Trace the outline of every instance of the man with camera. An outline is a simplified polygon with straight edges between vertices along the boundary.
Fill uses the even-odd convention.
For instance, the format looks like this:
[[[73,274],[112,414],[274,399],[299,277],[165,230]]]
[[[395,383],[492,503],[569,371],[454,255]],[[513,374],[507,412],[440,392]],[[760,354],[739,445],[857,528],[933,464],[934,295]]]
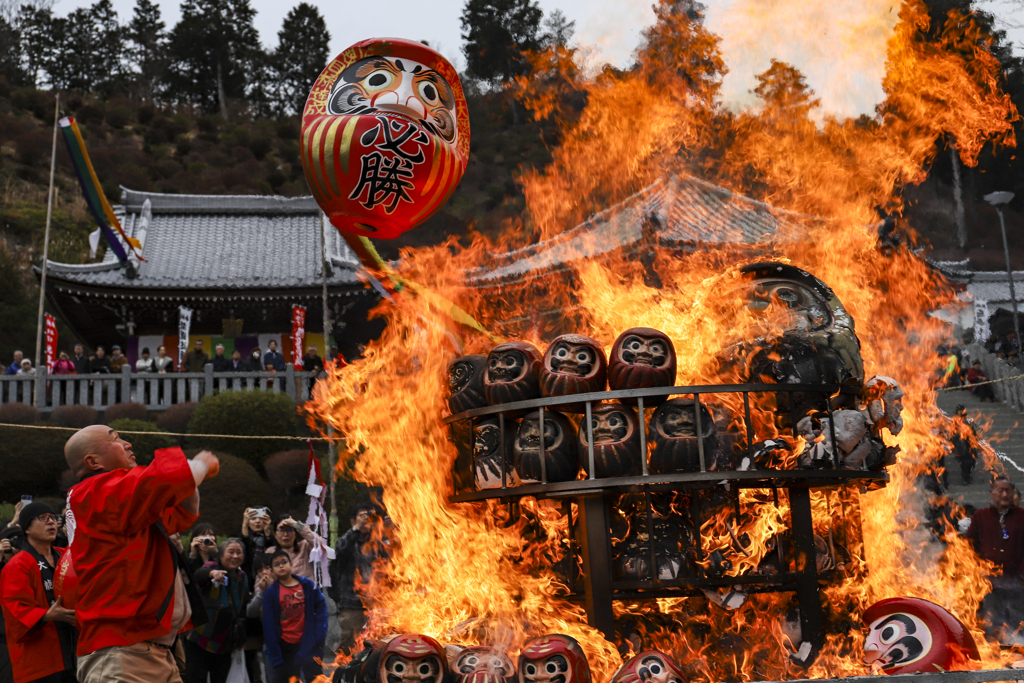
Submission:
[[[207,450],[188,460],[179,448],[157,450],[150,466],[137,467],[131,445],[106,425],[94,425],[76,432],[64,447],[68,464],[78,481],[68,493],[70,551],[78,581],[77,623],[80,629],[78,645],[78,679],[83,683],[180,683],[180,676],[171,650],[177,634],[192,628],[205,615],[199,595],[179,564],[179,554],[169,535],[183,531],[197,520],[199,509],[198,485],[219,472],[219,460]]]

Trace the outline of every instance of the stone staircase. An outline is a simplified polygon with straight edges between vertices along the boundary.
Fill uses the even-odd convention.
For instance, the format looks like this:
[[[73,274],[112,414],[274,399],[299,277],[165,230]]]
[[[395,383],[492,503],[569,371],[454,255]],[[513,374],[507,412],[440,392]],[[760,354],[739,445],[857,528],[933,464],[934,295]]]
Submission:
[[[948,415],[953,415],[956,405],[963,404],[967,409],[967,415],[977,423],[980,437],[985,440],[997,451],[1005,455],[1020,467],[1024,469],[1024,417],[1012,406],[1004,402],[982,403],[969,392],[956,390],[939,392],[937,399],[938,406]],[[946,457],[945,465],[949,476],[949,496],[955,502],[972,505],[979,508],[991,505],[988,487],[994,472],[979,458],[971,485],[962,484],[958,460],[951,455]],[[1003,473],[1007,475],[1020,491],[1024,494],[1024,473],[1005,460],[1001,460]]]

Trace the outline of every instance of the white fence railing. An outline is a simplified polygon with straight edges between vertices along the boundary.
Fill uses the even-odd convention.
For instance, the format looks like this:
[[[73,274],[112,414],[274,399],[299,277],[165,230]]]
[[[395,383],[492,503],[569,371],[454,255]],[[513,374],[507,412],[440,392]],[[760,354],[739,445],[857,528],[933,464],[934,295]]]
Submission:
[[[100,411],[117,403],[134,402],[144,404],[149,410],[162,410],[174,404],[200,400],[204,395],[227,391],[263,391],[288,394],[297,404],[309,399],[314,380],[311,372],[295,371],[291,364],[286,364],[285,372],[214,372],[212,364],[207,364],[201,373],[178,372],[165,374],[132,372],[126,364],[118,374],[47,375],[45,368],[40,368],[36,376],[0,376],[0,403],[18,402],[34,406],[45,413],[63,405],[76,404],[89,405]]]
[[[971,361],[980,360],[983,368],[989,380],[1001,380],[990,385],[998,399],[1011,405],[1020,412],[1024,412],[1024,379],[1006,379],[1024,374],[1024,370],[1015,366],[991,353],[979,344],[971,344],[967,347],[970,354]]]

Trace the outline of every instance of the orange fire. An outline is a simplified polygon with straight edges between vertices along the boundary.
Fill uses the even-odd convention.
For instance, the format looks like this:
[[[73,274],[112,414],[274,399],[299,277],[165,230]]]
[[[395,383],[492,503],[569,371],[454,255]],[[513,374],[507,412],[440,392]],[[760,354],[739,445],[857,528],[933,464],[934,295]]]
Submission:
[[[395,524],[395,545],[388,578],[373,594],[372,634],[424,633],[446,643],[503,645],[514,657],[528,638],[557,631],[579,639],[599,682],[607,681],[622,661],[619,651],[657,648],[674,654],[693,680],[770,680],[862,674],[860,612],[878,599],[917,596],[943,605],[970,626],[988,668],[1008,658],[985,639],[976,611],[988,588],[986,567],[952,528],[939,543],[923,525],[924,492],[914,491],[916,476],[942,454],[944,421],[934,403],[935,346],[946,340],[947,328],[926,313],[952,299],[941,278],[905,248],[885,255],[876,248],[876,208],[899,216],[901,187],[921,181],[940,140],[956,145],[965,164],[974,164],[985,142],[1013,145],[1014,107],[998,87],[999,67],[971,18],[951,16],[942,31],[929,33],[926,10],[916,1],[904,3],[886,48],[885,101],[872,119],[810,121],[807,107],[783,98],[755,112],[728,113],[716,105],[722,64],[715,35],[662,0],[635,69],[571,83],[587,91],[587,105],[578,117],[568,116],[524,81],[522,95],[543,115],[565,116],[567,129],[549,170],[522,175],[528,213],[506,240],[510,245],[554,236],[669,173],[690,174],[809,217],[802,228],[752,248],[707,244],[684,255],[658,252],[648,266],[626,259],[582,260],[575,269],[575,287],[544,279],[533,288],[476,290],[465,287],[461,274],[486,262],[498,247],[479,240],[467,249],[447,246],[403,252],[401,275],[459,304],[493,333],[543,346],[561,331],[586,333],[609,346],[619,332],[634,326],[666,331],[677,348],[679,385],[724,383],[715,356],[756,322],[738,301],[739,265],[769,258],[799,266],[830,284],[856,322],[867,375],[894,376],[904,389],[904,431],[886,442],[902,449],[887,488],[856,495],[850,491],[817,492],[812,498],[816,530],[835,562],[838,555],[828,521],[841,509],[862,526],[864,544],[848,543],[843,569],[853,578],[825,590],[831,614],[848,615],[808,672],[788,660],[798,644],[786,626],[787,596],[751,595],[739,610],[726,610],[701,597],[616,604],[616,614],[642,623],[675,624],[637,630],[644,643],[612,643],[586,624],[582,608],[564,600],[566,591],[548,567],[567,553],[560,503],[523,499],[519,517],[500,504],[449,504],[454,449],[444,425],[447,365],[459,354],[488,352],[491,341],[453,323],[439,298],[402,293],[377,308],[388,327],[361,360],[331,372],[318,388],[312,416],[342,433],[358,479],[384,488],[384,501]],[[704,547],[723,551],[735,574],[757,566],[772,550],[771,539],[787,527],[788,502],[761,490],[740,491],[742,517],[716,516],[701,527]],[[559,329],[539,329],[536,311],[560,310]],[[760,434],[774,428],[762,402],[753,415]],[[558,54],[536,60],[547,76],[561,68]],[[646,268],[657,272],[660,288],[645,282]],[[794,453],[804,442],[790,439]]]

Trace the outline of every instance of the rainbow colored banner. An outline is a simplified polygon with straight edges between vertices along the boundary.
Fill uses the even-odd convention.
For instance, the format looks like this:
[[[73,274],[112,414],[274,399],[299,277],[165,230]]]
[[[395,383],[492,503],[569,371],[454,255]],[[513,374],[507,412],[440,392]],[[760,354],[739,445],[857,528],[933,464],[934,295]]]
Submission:
[[[140,261],[145,261],[136,250],[141,248],[140,242],[125,233],[104,193],[91,162],[79,128],[73,117],[65,117],[59,121],[59,126],[82,189],[84,197],[106,241],[122,265],[128,265],[128,255],[114,231],[116,231]]]

